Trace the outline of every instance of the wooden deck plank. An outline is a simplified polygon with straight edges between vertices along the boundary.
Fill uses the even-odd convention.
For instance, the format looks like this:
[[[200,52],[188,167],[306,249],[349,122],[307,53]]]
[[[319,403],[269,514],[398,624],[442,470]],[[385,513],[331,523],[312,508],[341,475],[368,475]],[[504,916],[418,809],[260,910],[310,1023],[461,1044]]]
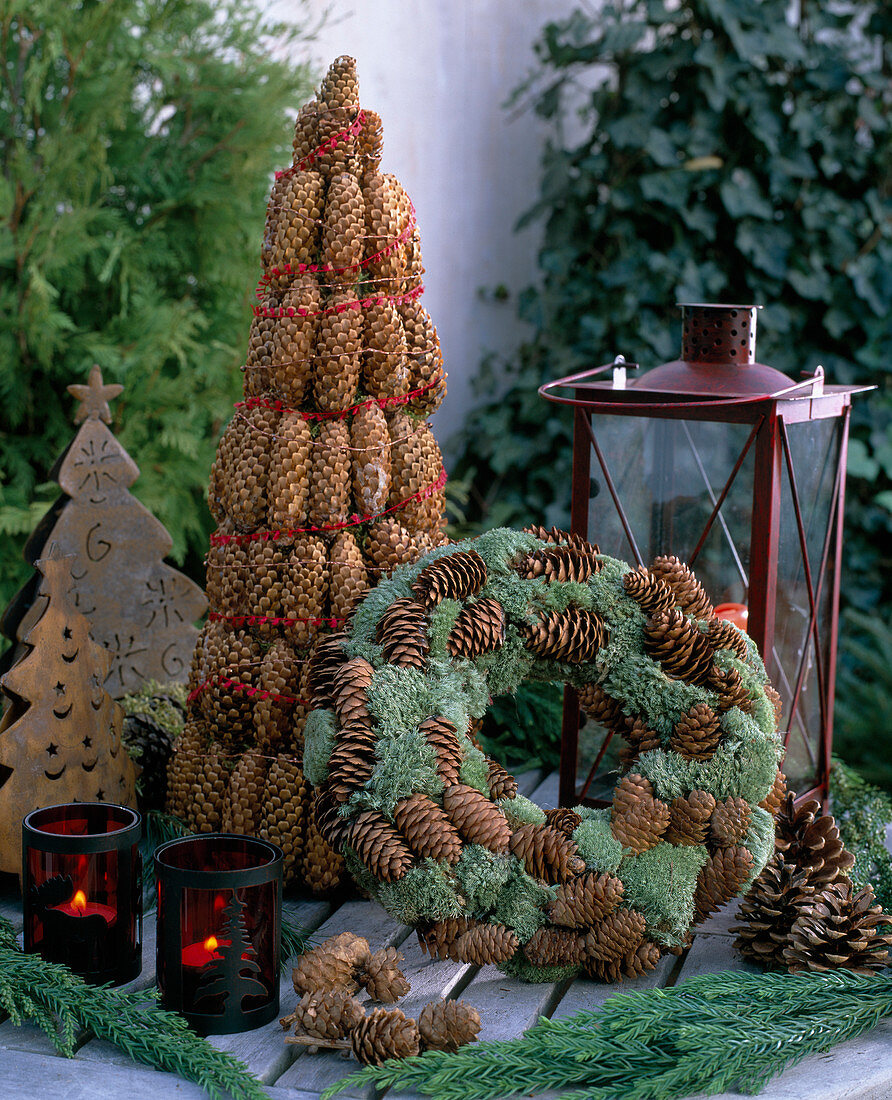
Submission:
[[[461,997],[478,1008],[483,1026],[478,1037],[480,1041],[513,1038],[536,1023],[540,1016],[550,1016],[563,993],[563,984],[544,983],[538,984],[520,982],[509,978],[495,966],[490,965],[481,968],[464,990]]]
[[[286,1046],[282,1030],[277,1028],[276,1041],[286,1053],[285,1071],[270,1079],[279,1087],[293,1087],[317,1094],[330,1084],[337,1081],[357,1067],[357,1063],[334,1051],[322,1051],[310,1056],[300,1047]],[[358,901],[345,904],[331,919],[331,929],[320,929],[319,939],[347,930],[366,937],[373,952],[385,946],[400,946],[410,933],[410,929],[397,923],[376,903],[369,901]],[[287,1009],[283,1004],[283,1013],[291,1011],[298,998],[292,989]],[[362,1003],[369,1004],[369,998],[361,996]],[[373,1093],[362,1092],[358,1095],[366,1096]]]
[[[599,1007],[612,996],[618,993],[626,993],[664,986],[672,972],[677,961],[672,955],[662,957],[654,970],[635,979],[627,979],[623,982],[611,984],[601,983],[584,978],[578,978],[567,988],[552,1014],[555,1019],[571,1016],[581,1011],[590,1011]]]
[[[679,972],[676,985],[692,977],[729,970],[756,974],[760,972],[759,968],[745,961],[733,945],[735,940],[731,936],[711,935],[696,935]]]
[[[527,797],[538,787],[543,778],[543,769],[533,769],[520,774],[515,777],[518,785],[518,793]]]

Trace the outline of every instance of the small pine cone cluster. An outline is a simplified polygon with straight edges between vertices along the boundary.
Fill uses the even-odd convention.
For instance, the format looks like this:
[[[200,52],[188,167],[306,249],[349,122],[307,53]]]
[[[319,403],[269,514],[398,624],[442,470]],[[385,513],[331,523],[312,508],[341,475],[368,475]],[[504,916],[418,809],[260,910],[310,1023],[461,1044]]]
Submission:
[[[794,793],[787,793],[776,818],[775,848],[785,860],[807,871],[810,883],[815,886],[828,886],[843,879],[854,866],[855,858],[845,847],[834,818],[821,812],[821,804],[813,798],[796,805]]]
[[[359,976],[369,965],[372,954],[367,940],[350,932],[342,932],[301,955],[292,971],[292,980],[295,991],[300,994],[312,994],[322,991],[338,990],[350,994],[356,993],[360,985]]]
[[[567,837],[571,837],[582,821],[580,814],[568,807],[558,807],[546,811],[546,823]]]
[[[526,627],[526,647],[538,656],[555,661],[578,664],[593,661],[600,648],[608,644],[608,631],[602,619],[595,613],[579,607],[570,607],[561,612],[551,612]]]
[[[477,594],[486,582],[487,572],[484,561],[476,551],[470,550],[448,555],[433,562],[420,571],[412,586],[413,593],[417,601],[427,608],[433,607],[445,599],[462,600]]]
[[[364,1018],[364,1012],[360,1004],[349,991],[343,988],[320,988],[311,992],[305,992],[292,1013],[280,1019],[280,1023],[286,1030],[293,1026],[296,1034],[321,1040],[339,1040],[349,1034]]]
[[[707,635],[701,632],[695,622],[678,609],[671,609],[649,617],[644,629],[644,647],[646,652],[661,665],[663,672],[669,677],[697,684],[706,684],[713,669],[713,648]]]
[[[624,777],[616,787],[611,814],[611,830],[615,838],[626,848],[635,854],[641,854],[659,844],[670,825],[671,817],[670,807],[655,797],[650,782],[642,775],[633,773]]]
[[[800,904],[798,914],[790,930],[788,942],[784,950],[784,962],[791,972],[823,972],[835,969],[846,969],[866,976],[889,965],[892,936],[878,931],[879,926],[888,926],[892,919],[879,905],[870,886],[857,890],[848,878],[826,886],[814,896]]]
[[[624,887],[620,880],[606,873],[585,872],[558,886],[554,899],[549,905],[548,914],[551,921],[560,926],[576,929],[584,929],[595,925],[619,906],[623,899]]]
[[[721,739],[722,733],[719,718],[708,704],[700,703],[694,705],[676,724],[669,741],[669,748],[690,760],[706,761],[712,758]]]
[[[643,566],[639,566],[623,576],[623,588],[627,595],[638,603],[645,615],[649,617],[663,615],[675,606],[675,597],[671,589],[665,581],[658,578]]]

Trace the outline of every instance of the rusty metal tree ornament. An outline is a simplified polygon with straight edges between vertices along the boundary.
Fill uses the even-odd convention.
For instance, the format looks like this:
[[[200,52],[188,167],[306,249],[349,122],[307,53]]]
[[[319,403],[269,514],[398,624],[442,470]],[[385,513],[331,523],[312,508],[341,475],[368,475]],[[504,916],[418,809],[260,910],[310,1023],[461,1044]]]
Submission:
[[[52,472],[64,493],[44,517],[25,546],[24,556],[32,565],[47,545],[55,542],[63,553],[75,555],[70,589],[76,608],[90,619],[92,637],[111,652],[113,658],[106,685],[115,698],[138,690],[145,680],[186,682],[192,650],[198,635],[194,622],[204,614],[207,604],[200,587],[163,561],[173,544],[167,530],[129,491],[140,471],[107,425],[112,421],[108,402],[122,393],[122,385],[104,384],[99,366],[92,367],[87,385],[75,384],[67,388],[79,403],[73,419],[80,429]],[[37,585],[33,579],[16,595],[0,622],[0,630],[10,638],[16,637]]]
[[[0,686],[9,703],[0,726],[0,871],[19,873],[21,866],[21,821],[26,814],[42,806],[75,801],[89,802],[104,801],[135,807],[136,768],[121,743],[122,710],[103,686],[112,661],[111,655],[90,638],[90,623],[75,608],[69,594],[73,556],[64,556],[54,544],[47,558],[34,563],[43,581],[27,618],[27,629],[22,633],[23,655],[0,680]]]

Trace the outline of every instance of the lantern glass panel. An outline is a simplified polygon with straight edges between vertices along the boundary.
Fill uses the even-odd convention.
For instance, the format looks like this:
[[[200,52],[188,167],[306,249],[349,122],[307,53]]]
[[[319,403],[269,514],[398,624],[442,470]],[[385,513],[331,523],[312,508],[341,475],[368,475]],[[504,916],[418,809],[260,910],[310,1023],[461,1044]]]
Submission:
[[[839,458],[840,434],[837,420],[830,419],[788,424],[789,460],[795,478],[795,492],[786,462],[782,478],[774,641],[766,660],[767,672],[780,693],[784,706],[781,731],[788,738],[784,769],[792,790],[806,791],[815,783],[821,749],[821,730],[825,723],[826,678],[830,673],[830,621],[832,610],[832,572],[830,531]],[[812,615],[812,600],[816,611],[816,621]]]

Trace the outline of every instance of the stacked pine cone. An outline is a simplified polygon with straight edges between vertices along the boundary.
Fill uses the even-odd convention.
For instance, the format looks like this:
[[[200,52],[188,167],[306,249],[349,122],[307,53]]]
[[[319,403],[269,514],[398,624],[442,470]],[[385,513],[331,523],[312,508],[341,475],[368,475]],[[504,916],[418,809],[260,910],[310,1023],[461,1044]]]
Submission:
[[[309,708],[308,664],[326,630],[344,622],[353,606],[382,576],[445,540],[442,458],[426,420],[445,396],[445,377],[436,329],[419,302],[423,269],[412,204],[397,178],[381,172],[381,119],[360,106],[355,61],[343,56],[332,64],[315,100],[300,110],[295,128],[294,163],[272,187],[261,253],[264,271],[249,337],[243,401],[220,441],[210,478],[209,505],[218,526],[208,556],[207,592],[212,614],[194,653],[190,684],[192,711],[169,768],[169,809],[197,832],[223,828],[271,839],[284,849],[286,879],[303,879],[314,891],[325,892],[339,883],[344,865],[313,823],[311,790],[302,777],[303,723]]]
[[[884,914],[869,885],[857,890],[847,872],[854,866],[854,856],[846,850],[832,815],[822,814],[819,801],[807,800],[796,806],[794,794],[788,793],[778,814],[775,852],[742,902],[736,945],[747,958],[767,968],[818,972],[841,968],[865,975],[890,965],[892,915]]]
[[[286,1030],[295,1028],[285,1043],[303,1046],[311,1053],[323,1048],[349,1050],[362,1064],[379,1064],[388,1059],[410,1057],[424,1050],[454,1051],[476,1038],[481,1026],[479,1015],[473,1007],[462,1001],[435,1001],[425,1005],[416,1020],[407,1017],[399,1008],[374,1008],[368,1015],[354,994],[364,985],[372,1001],[393,1003],[411,988],[398,966],[403,956],[393,947],[372,954],[366,939],[344,932],[302,956],[293,972],[294,987],[302,996],[293,1012],[279,1021]]]

